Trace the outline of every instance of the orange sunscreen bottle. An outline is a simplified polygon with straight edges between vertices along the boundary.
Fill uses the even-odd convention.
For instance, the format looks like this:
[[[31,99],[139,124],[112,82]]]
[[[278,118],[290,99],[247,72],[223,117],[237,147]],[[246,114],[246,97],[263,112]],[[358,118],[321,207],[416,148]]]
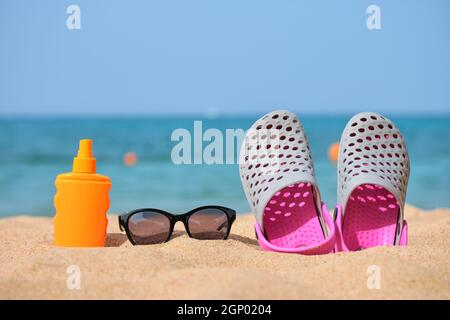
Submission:
[[[56,214],[54,220],[54,242],[56,246],[71,247],[97,247],[104,246],[108,221],[106,215],[110,205],[109,196],[109,191],[111,187],[111,183],[110,178],[96,173],[96,160],[93,155],[92,148],[93,140],[80,140],[78,154],[73,161],[73,168],[72,172],[61,174],[57,176],[55,183],[57,191],[54,199],[54,203],[56,210]]]

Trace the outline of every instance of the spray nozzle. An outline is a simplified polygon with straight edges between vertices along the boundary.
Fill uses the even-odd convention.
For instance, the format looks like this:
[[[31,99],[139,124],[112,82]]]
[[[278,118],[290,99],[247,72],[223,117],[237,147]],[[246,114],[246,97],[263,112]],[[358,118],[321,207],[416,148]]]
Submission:
[[[93,154],[93,150],[92,146],[93,144],[93,140],[88,139],[80,140],[78,152],[77,157],[74,158],[73,163],[73,172],[80,173],[96,173],[96,160]]]

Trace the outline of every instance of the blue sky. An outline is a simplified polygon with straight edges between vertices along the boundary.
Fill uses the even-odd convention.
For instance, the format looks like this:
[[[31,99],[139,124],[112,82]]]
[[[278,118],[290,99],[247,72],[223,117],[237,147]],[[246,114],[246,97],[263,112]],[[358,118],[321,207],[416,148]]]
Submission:
[[[194,0],[124,1],[44,0],[40,1],[6,0],[0,2],[0,115],[39,114],[107,114],[260,113],[281,107],[311,113],[348,113],[366,110],[394,113],[450,113],[450,1],[382,1],[376,0],[332,1]],[[366,28],[366,9],[371,3],[380,6],[382,30],[371,31]],[[67,30],[66,25],[66,7],[75,3],[81,7],[81,30]]]

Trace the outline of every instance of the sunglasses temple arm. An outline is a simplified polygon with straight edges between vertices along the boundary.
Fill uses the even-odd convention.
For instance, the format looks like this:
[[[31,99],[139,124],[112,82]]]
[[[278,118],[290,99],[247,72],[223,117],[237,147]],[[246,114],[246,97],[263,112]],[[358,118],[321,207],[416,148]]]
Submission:
[[[124,228],[121,222],[120,216],[118,219],[119,227],[120,231],[122,231],[123,233],[124,229]]]

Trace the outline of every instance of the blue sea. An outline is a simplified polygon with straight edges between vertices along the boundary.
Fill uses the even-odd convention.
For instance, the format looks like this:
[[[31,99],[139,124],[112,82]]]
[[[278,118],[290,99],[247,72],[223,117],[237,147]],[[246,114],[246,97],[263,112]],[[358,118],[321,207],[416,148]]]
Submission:
[[[181,213],[200,205],[213,204],[228,206],[234,208],[239,212],[248,212],[249,208],[241,186],[237,164],[231,165],[174,165],[171,160],[171,150],[177,142],[171,142],[172,131],[178,128],[193,130],[194,120],[203,120],[203,131],[209,128],[228,129],[238,128],[247,129],[259,116],[207,118],[197,117],[75,118],[42,117],[36,118],[0,118],[0,216],[21,214],[54,216],[53,197],[55,192],[54,181],[57,174],[71,170],[72,160],[77,151],[79,138],[94,138],[94,152],[97,159],[97,172],[111,177],[112,181],[110,212],[119,213],[141,207],[153,207]],[[401,130],[406,140],[411,160],[411,174],[406,202],[422,208],[450,207],[450,116],[436,117],[391,117]],[[333,143],[339,141],[341,133],[349,117],[340,116],[332,117],[307,116],[302,118],[312,150],[318,182],[323,198],[330,208],[336,203],[336,166],[328,160],[327,149]],[[123,164],[123,154],[133,151],[138,157],[138,164],[129,168]]]

